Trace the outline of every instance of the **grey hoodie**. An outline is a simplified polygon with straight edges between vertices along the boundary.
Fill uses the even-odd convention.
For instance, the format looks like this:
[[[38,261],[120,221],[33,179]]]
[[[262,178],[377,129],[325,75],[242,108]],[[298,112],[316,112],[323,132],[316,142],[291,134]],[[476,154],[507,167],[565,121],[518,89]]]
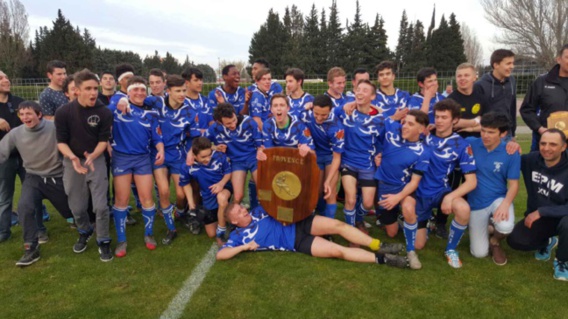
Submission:
[[[56,177],[62,177],[63,173],[62,159],[58,151],[56,137],[55,126],[53,122],[41,119],[38,125],[33,128],[29,128],[25,125],[18,126],[10,131],[0,142],[0,163],[4,163],[9,157],[13,150],[17,149],[23,160],[23,165],[27,173],[47,178]]]

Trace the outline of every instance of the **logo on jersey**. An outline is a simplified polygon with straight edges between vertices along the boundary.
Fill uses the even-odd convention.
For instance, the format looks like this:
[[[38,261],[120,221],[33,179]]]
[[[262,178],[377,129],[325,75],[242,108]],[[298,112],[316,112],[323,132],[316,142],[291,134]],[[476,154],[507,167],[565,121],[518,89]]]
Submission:
[[[87,122],[89,126],[94,127],[98,126],[98,125],[100,121],[100,117],[97,115],[92,115],[88,117]]]
[[[310,137],[311,135],[311,133],[308,128],[306,128],[303,133],[305,135],[303,136]]]
[[[476,103],[472,108],[472,114],[478,114],[481,108],[480,104],[478,103]]]
[[[468,146],[466,149],[467,153],[469,156],[473,156],[473,152],[471,146]]]
[[[496,172],[500,172],[500,170],[503,164],[502,162],[494,162],[495,167],[493,172],[498,173]]]
[[[335,137],[338,139],[344,139],[344,130],[342,129],[340,130],[339,130],[335,133]]]
[[[552,192],[558,193],[561,191],[564,186],[563,184],[538,172],[533,171],[531,176],[532,182],[540,184],[544,184],[546,187],[546,189],[539,186],[538,189],[538,194],[543,194],[541,195],[549,196],[549,191],[554,191]]]
[[[156,131],[157,134],[161,136],[162,136],[162,131],[160,126],[157,126]]]

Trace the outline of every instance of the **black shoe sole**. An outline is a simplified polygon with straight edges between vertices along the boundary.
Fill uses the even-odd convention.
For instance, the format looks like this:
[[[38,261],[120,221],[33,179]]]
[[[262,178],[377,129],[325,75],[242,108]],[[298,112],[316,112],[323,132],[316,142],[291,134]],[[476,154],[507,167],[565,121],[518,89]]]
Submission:
[[[111,254],[110,259],[105,259],[101,256],[100,255],[100,260],[103,262],[109,262],[113,260],[113,256]],[[99,250],[99,254],[101,254],[101,250],[99,247],[98,252]]]
[[[39,255],[38,257],[28,262],[19,262],[21,261],[16,262],[16,266],[23,267],[31,265],[39,260],[40,260],[41,257]]]

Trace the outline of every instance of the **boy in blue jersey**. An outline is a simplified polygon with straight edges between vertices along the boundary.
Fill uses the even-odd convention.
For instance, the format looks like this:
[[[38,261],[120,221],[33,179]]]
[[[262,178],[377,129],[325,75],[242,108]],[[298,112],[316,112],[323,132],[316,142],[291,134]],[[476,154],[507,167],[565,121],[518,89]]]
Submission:
[[[417,81],[420,91],[411,96],[408,102],[408,107],[411,109],[419,109],[428,114],[430,123],[435,123],[434,112],[434,105],[445,98],[438,91],[439,86],[437,78],[437,73],[435,69],[430,67],[420,69],[417,75]]]
[[[257,124],[262,131],[262,126],[263,122],[267,120],[270,114],[270,97],[268,93],[271,83],[271,74],[269,69],[264,68],[257,71],[255,75],[255,80],[256,88],[252,92],[252,94],[249,105],[250,110],[250,114]]]
[[[118,244],[115,250],[115,256],[120,257],[126,256],[126,231],[125,226],[128,202],[130,195],[130,187],[133,179],[138,192],[142,206],[142,212],[145,222],[145,230],[144,239],[146,246],[149,250],[154,250],[157,245],[153,237],[153,223],[156,210],[152,196],[152,161],[150,156],[152,146],[158,150],[154,164],[161,165],[164,160],[164,145],[159,130],[158,115],[156,111],[142,109],[147,93],[147,87],[143,78],[136,76],[130,79],[128,83],[129,112],[121,112],[113,103],[109,107],[114,116],[112,150],[112,168],[115,193],[115,203],[113,207],[113,212],[117,234]]]
[[[253,81],[256,77],[256,72],[263,68],[268,69],[270,69],[270,65],[268,61],[266,59],[260,58],[254,61],[251,68],[251,75],[253,79]],[[271,81],[270,89],[266,93],[271,97],[275,94],[279,93],[283,93],[283,89],[281,85],[277,82],[275,81]],[[256,83],[254,83],[248,87],[248,91],[253,92],[256,87],[257,87]]]
[[[226,102],[232,104],[238,114],[246,114],[248,111],[244,104],[249,101],[246,97],[247,93],[244,88],[239,87],[240,79],[240,73],[235,65],[227,65],[222,70],[222,75],[224,83],[222,86],[219,86],[210,92],[208,96],[208,106],[213,110],[220,103]]]
[[[265,121],[263,127],[263,146],[257,150],[257,160],[266,160],[268,156],[263,152],[263,148],[280,147],[298,148],[300,156],[305,156],[310,152],[314,152],[314,144],[309,129],[305,126],[303,122],[288,115],[290,108],[288,98],[283,94],[276,94],[272,97],[271,106],[272,117]]]
[[[346,222],[352,226],[356,226],[356,209],[360,217],[357,226],[364,230],[362,216],[366,215],[369,209],[373,208],[376,186],[373,176],[375,172],[375,158],[378,154],[379,138],[384,133],[384,119],[382,115],[376,114],[370,103],[375,97],[376,86],[367,80],[362,80],[358,86],[356,94],[356,108],[350,115],[346,114],[344,109],[340,107],[334,110],[336,116],[340,118],[345,131],[345,139],[344,152],[341,159],[341,179],[345,195],[344,211]],[[361,189],[361,203],[357,207],[357,191],[359,185]]]
[[[385,133],[382,144],[381,159],[374,177],[378,182],[377,186],[378,190],[376,209],[379,221],[384,225],[388,236],[393,238],[398,232],[398,222],[399,208],[416,189],[418,185],[419,178],[412,174],[416,165],[420,162],[428,160],[424,145],[420,142],[420,136],[429,124],[427,115],[419,110],[412,110],[406,115],[402,125],[390,119],[385,120]],[[413,264],[414,259],[410,258],[410,251],[408,251],[411,268],[420,269],[420,264]],[[403,224],[406,229],[408,224]]]
[[[418,162],[413,173],[422,176],[416,192],[416,200],[410,200],[402,207],[405,220],[409,227],[406,236],[411,239],[408,244],[411,250],[423,248],[427,241],[426,225],[432,214],[432,209],[436,208],[445,215],[454,214],[454,219],[451,224],[449,237],[445,252],[448,264],[454,268],[460,268],[462,264],[456,249],[469,221],[470,207],[463,197],[474,189],[477,183],[475,172],[476,168],[471,147],[463,138],[453,131],[453,125],[459,120],[460,112],[460,106],[454,100],[449,99],[438,102],[434,107],[435,117],[435,131],[426,137],[424,143],[429,154],[429,161]],[[459,187],[452,191],[448,176],[457,165],[461,167],[465,180]]]
[[[301,69],[297,68],[291,68],[286,71],[285,75],[286,85],[286,89],[291,108],[290,115],[295,116],[299,116],[304,113],[304,111],[311,108],[314,97],[308,93],[303,90],[303,86],[305,77],[304,73]]]
[[[190,182],[194,180],[199,184],[201,194],[205,210],[204,214],[197,214],[198,218],[205,226],[206,232],[210,238],[216,238],[217,243],[220,247],[223,243],[226,227],[224,213],[231,195],[231,186],[229,182],[231,178],[231,164],[225,154],[213,150],[211,141],[205,137],[200,137],[193,140],[191,152],[194,158],[194,162],[191,166],[183,165],[181,169],[181,176],[179,182],[188,199],[190,209],[195,211],[196,205],[192,196],[193,190]]]
[[[198,116],[189,106],[185,97],[186,93],[185,80],[177,75],[170,75],[167,80],[167,94],[166,98],[158,97],[148,97],[144,103],[151,105],[157,113],[164,146],[165,156],[164,162],[159,165],[153,164],[153,173],[157,185],[161,211],[168,229],[167,234],[162,243],[168,245],[177,237],[176,228],[174,224],[174,206],[170,202],[170,175],[174,182],[176,191],[176,205],[177,211],[181,216],[185,216],[186,200],[183,189],[179,186],[180,170],[186,159],[185,145],[190,144],[193,139],[201,135],[197,126]],[[151,158],[155,158],[156,150],[152,149]]]
[[[285,226],[272,217],[260,206],[254,209],[249,213],[246,208],[238,204],[230,203],[226,210],[226,218],[237,227],[231,234],[226,244],[221,247],[216,256],[217,260],[227,260],[244,251],[251,251],[274,250],[299,252],[312,256],[322,258],[337,258],[355,262],[385,264],[392,267],[408,268],[407,258],[395,255],[402,249],[402,245],[383,243],[378,239],[374,239],[354,228],[340,221],[321,216],[311,216],[297,223]],[[321,238],[326,235],[338,235],[355,244],[369,247],[373,252],[366,251],[360,248],[348,248]]]
[[[328,71],[327,76],[328,90],[324,94],[328,95],[332,100],[334,108],[337,109],[342,108],[345,103],[347,102],[347,98],[344,93],[346,82],[346,73],[342,68],[338,67],[333,67]]]
[[[185,84],[187,89],[186,94],[186,100],[189,105],[197,114],[199,119],[198,123],[198,127],[203,134],[213,122],[212,111],[207,102],[207,98],[201,94],[203,86],[203,74],[199,69],[190,67],[192,68],[187,68],[182,72],[181,77],[185,80]],[[186,153],[191,145],[187,145]]]
[[[363,80],[367,80],[370,81],[370,76],[368,72],[365,68],[358,68],[353,71],[352,80],[352,91],[348,91],[346,94],[347,102],[353,102],[356,100],[355,95],[355,93],[357,90],[358,83]]]
[[[393,62],[389,61],[382,61],[377,66],[377,74],[379,87],[377,91],[376,97],[372,102],[372,104],[380,108],[384,117],[392,116],[398,108],[405,108],[410,98],[410,94],[406,91],[395,88],[394,83],[396,76],[394,72],[395,66]]]
[[[251,117],[244,115],[237,115],[232,105],[226,103],[222,103],[217,106],[214,112],[215,123],[207,130],[206,135],[216,146],[216,150],[225,153],[231,159],[232,169],[231,181],[234,193],[233,200],[236,203],[241,203],[244,195],[246,176],[249,171],[254,184],[257,180],[257,162],[256,157],[257,149],[262,148],[262,134],[256,123]],[[250,203],[253,208],[257,205],[256,198],[251,198]],[[250,194],[250,183],[249,185],[249,196]]]
[[[319,95],[314,100],[312,110],[307,111],[302,113],[301,119],[310,131],[314,143],[317,159],[318,168],[323,172],[320,175],[320,191],[324,193],[320,195],[319,210],[325,217],[334,218],[337,208],[337,202],[336,198],[337,192],[338,173],[341,161],[341,154],[343,153],[344,141],[344,132],[342,124],[332,111],[332,102],[328,95]]]
[[[518,192],[520,172],[520,155],[517,151],[513,154],[508,154],[506,149],[507,145],[502,139],[506,137],[509,129],[509,121],[506,114],[491,112],[481,116],[481,138],[470,137],[466,139],[471,145],[476,163],[477,186],[468,196],[468,202],[471,207],[471,214],[469,226],[470,238],[470,249],[473,256],[480,258],[487,256],[490,250],[494,262],[498,265],[505,265],[507,261],[506,256],[499,243],[513,231],[515,221],[513,201]],[[494,226],[494,233],[489,237],[488,227],[490,223]]]

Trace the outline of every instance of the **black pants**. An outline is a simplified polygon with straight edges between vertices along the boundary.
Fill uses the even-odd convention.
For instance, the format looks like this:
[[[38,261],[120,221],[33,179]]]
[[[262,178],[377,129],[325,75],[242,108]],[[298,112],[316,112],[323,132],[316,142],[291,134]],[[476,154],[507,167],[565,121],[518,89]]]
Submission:
[[[30,174],[26,174],[25,180],[22,185],[20,200],[18,206],[18,211],[19,221],[22,226],[23,230],[24,243],[37,243],[37,239],[38,223],[36,219],[36,208],[41,206],[41,201],[47,198],[65,219],[73,217],[72,213],[68,205],[68,200],[64,190],[63,182],[61,177],[55,178],[43,178],[39,176]]]
[[[508,236],[507,241],[510,247],[517,250],[528,251],[538,250],[546,246],[550,237],[558,235],[559,239],[558,247],[556,255],[557,259],[561,261],[568,261],[568,215],[561,218],[542,217],[533,223],[530,229],[525,226],[525,219],[523,219],[516,224],[512,233]]]

